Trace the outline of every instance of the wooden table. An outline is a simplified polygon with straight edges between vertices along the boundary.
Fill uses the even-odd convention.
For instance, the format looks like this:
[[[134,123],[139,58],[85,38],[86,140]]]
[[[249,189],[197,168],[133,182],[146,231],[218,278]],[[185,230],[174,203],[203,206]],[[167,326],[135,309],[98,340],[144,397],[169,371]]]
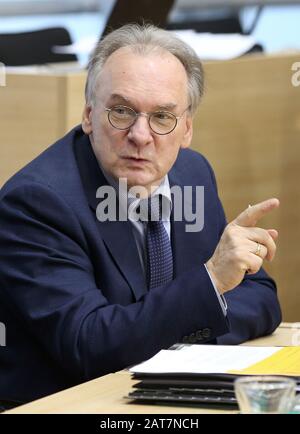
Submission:
[[[236,411],[232,411],[210,410],[201,408],[191,407],[164,405],[142,405],[126,401],[123,397],[131,390],[134,383],[128,371],[121,371],[116,373],[107,375],[41,399],[7,412],[5,414],[48,413],[73,413],[106,414],[136,414],[140,413],[149,414],[169,413],[167,414],[224,413],[236,413]],[[300,323],[292,324],[282,323],[273,335],[247,342],[245,345],[268,346],[287,346],[299,344],[300,336]]]

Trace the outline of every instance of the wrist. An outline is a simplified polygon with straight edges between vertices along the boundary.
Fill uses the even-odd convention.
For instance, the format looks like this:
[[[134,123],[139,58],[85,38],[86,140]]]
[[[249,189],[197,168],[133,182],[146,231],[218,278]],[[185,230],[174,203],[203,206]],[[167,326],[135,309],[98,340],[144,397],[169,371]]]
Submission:
[[[219,281],[216,275],[215,270],[215,268],[212,259],[210,259],[205,265],[207,271],[215,287],[221,295],[224,294],[225,291]]]

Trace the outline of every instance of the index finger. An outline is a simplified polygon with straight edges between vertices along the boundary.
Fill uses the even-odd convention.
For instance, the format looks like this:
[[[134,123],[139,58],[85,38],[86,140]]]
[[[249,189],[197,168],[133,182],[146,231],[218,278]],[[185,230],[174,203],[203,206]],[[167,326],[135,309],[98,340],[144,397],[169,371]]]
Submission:
[[[249,227],[254,227],[261,218],[273,210],[279,207],[279,200],[276,198],[272,198],[259,203],[249,207],[240,214],[233,222],[234,223],[240,226]]]

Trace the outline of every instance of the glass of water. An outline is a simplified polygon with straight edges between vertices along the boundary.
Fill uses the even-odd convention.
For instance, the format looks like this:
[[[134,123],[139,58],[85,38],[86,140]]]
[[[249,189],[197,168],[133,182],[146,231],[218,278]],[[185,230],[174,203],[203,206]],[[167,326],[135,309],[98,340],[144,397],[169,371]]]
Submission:
[[[295,406],[296,381],[292,378],[277,376],[268,376],[247,376],[238,378],[235,382],[235,392],[241,413],[245,414],[254,413],[272,414],[285,413],[292,413]]]

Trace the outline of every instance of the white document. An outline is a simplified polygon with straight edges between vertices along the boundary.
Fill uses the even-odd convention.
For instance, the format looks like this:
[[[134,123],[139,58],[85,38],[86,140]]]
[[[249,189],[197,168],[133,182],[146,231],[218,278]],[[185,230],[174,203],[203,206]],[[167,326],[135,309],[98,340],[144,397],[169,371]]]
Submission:
[[[173,32],[182,40],[191,46],[202,60],[227,60],[239,57],[246,53],[255,45],[256,41],[252,36],[237,34],[222,34],[202,33],[198,33],[193,30],[182,30]]]
[[[252,36],[237,34],[224,34],[198,33],[193,30],[183,30],[179,31],[171,31],[194,49],[201,60],[226,60],[238,57],[246,53],[255,45],[256,41]],[[70,45],[64,46],[53,46],[53,52],[63,54],[74,54],[78,55],[83,54],[89,54],[94,50],[99,38],[94,36],[84,38]]]
[[[96,36],[86,37],[81,39],[78,41],[72,44],[63,46],[61,45],[57,46],[53,46],[53,52],[59,54],[88,54],[92,52],[96,46],[96,45],[99,40],[99,36],[98,35]]]
[[[136,373],[146,373],[148,374],[169,373],[214,374],[223,374],[232,370],[242,370],[266,358],[271,356],[283,348],[281,347],[257,347],[235,346],[207,345],[192,345],[183,347],[179,350],[162,350],[150,359],[142,363],[131,368],[129,372]]]

